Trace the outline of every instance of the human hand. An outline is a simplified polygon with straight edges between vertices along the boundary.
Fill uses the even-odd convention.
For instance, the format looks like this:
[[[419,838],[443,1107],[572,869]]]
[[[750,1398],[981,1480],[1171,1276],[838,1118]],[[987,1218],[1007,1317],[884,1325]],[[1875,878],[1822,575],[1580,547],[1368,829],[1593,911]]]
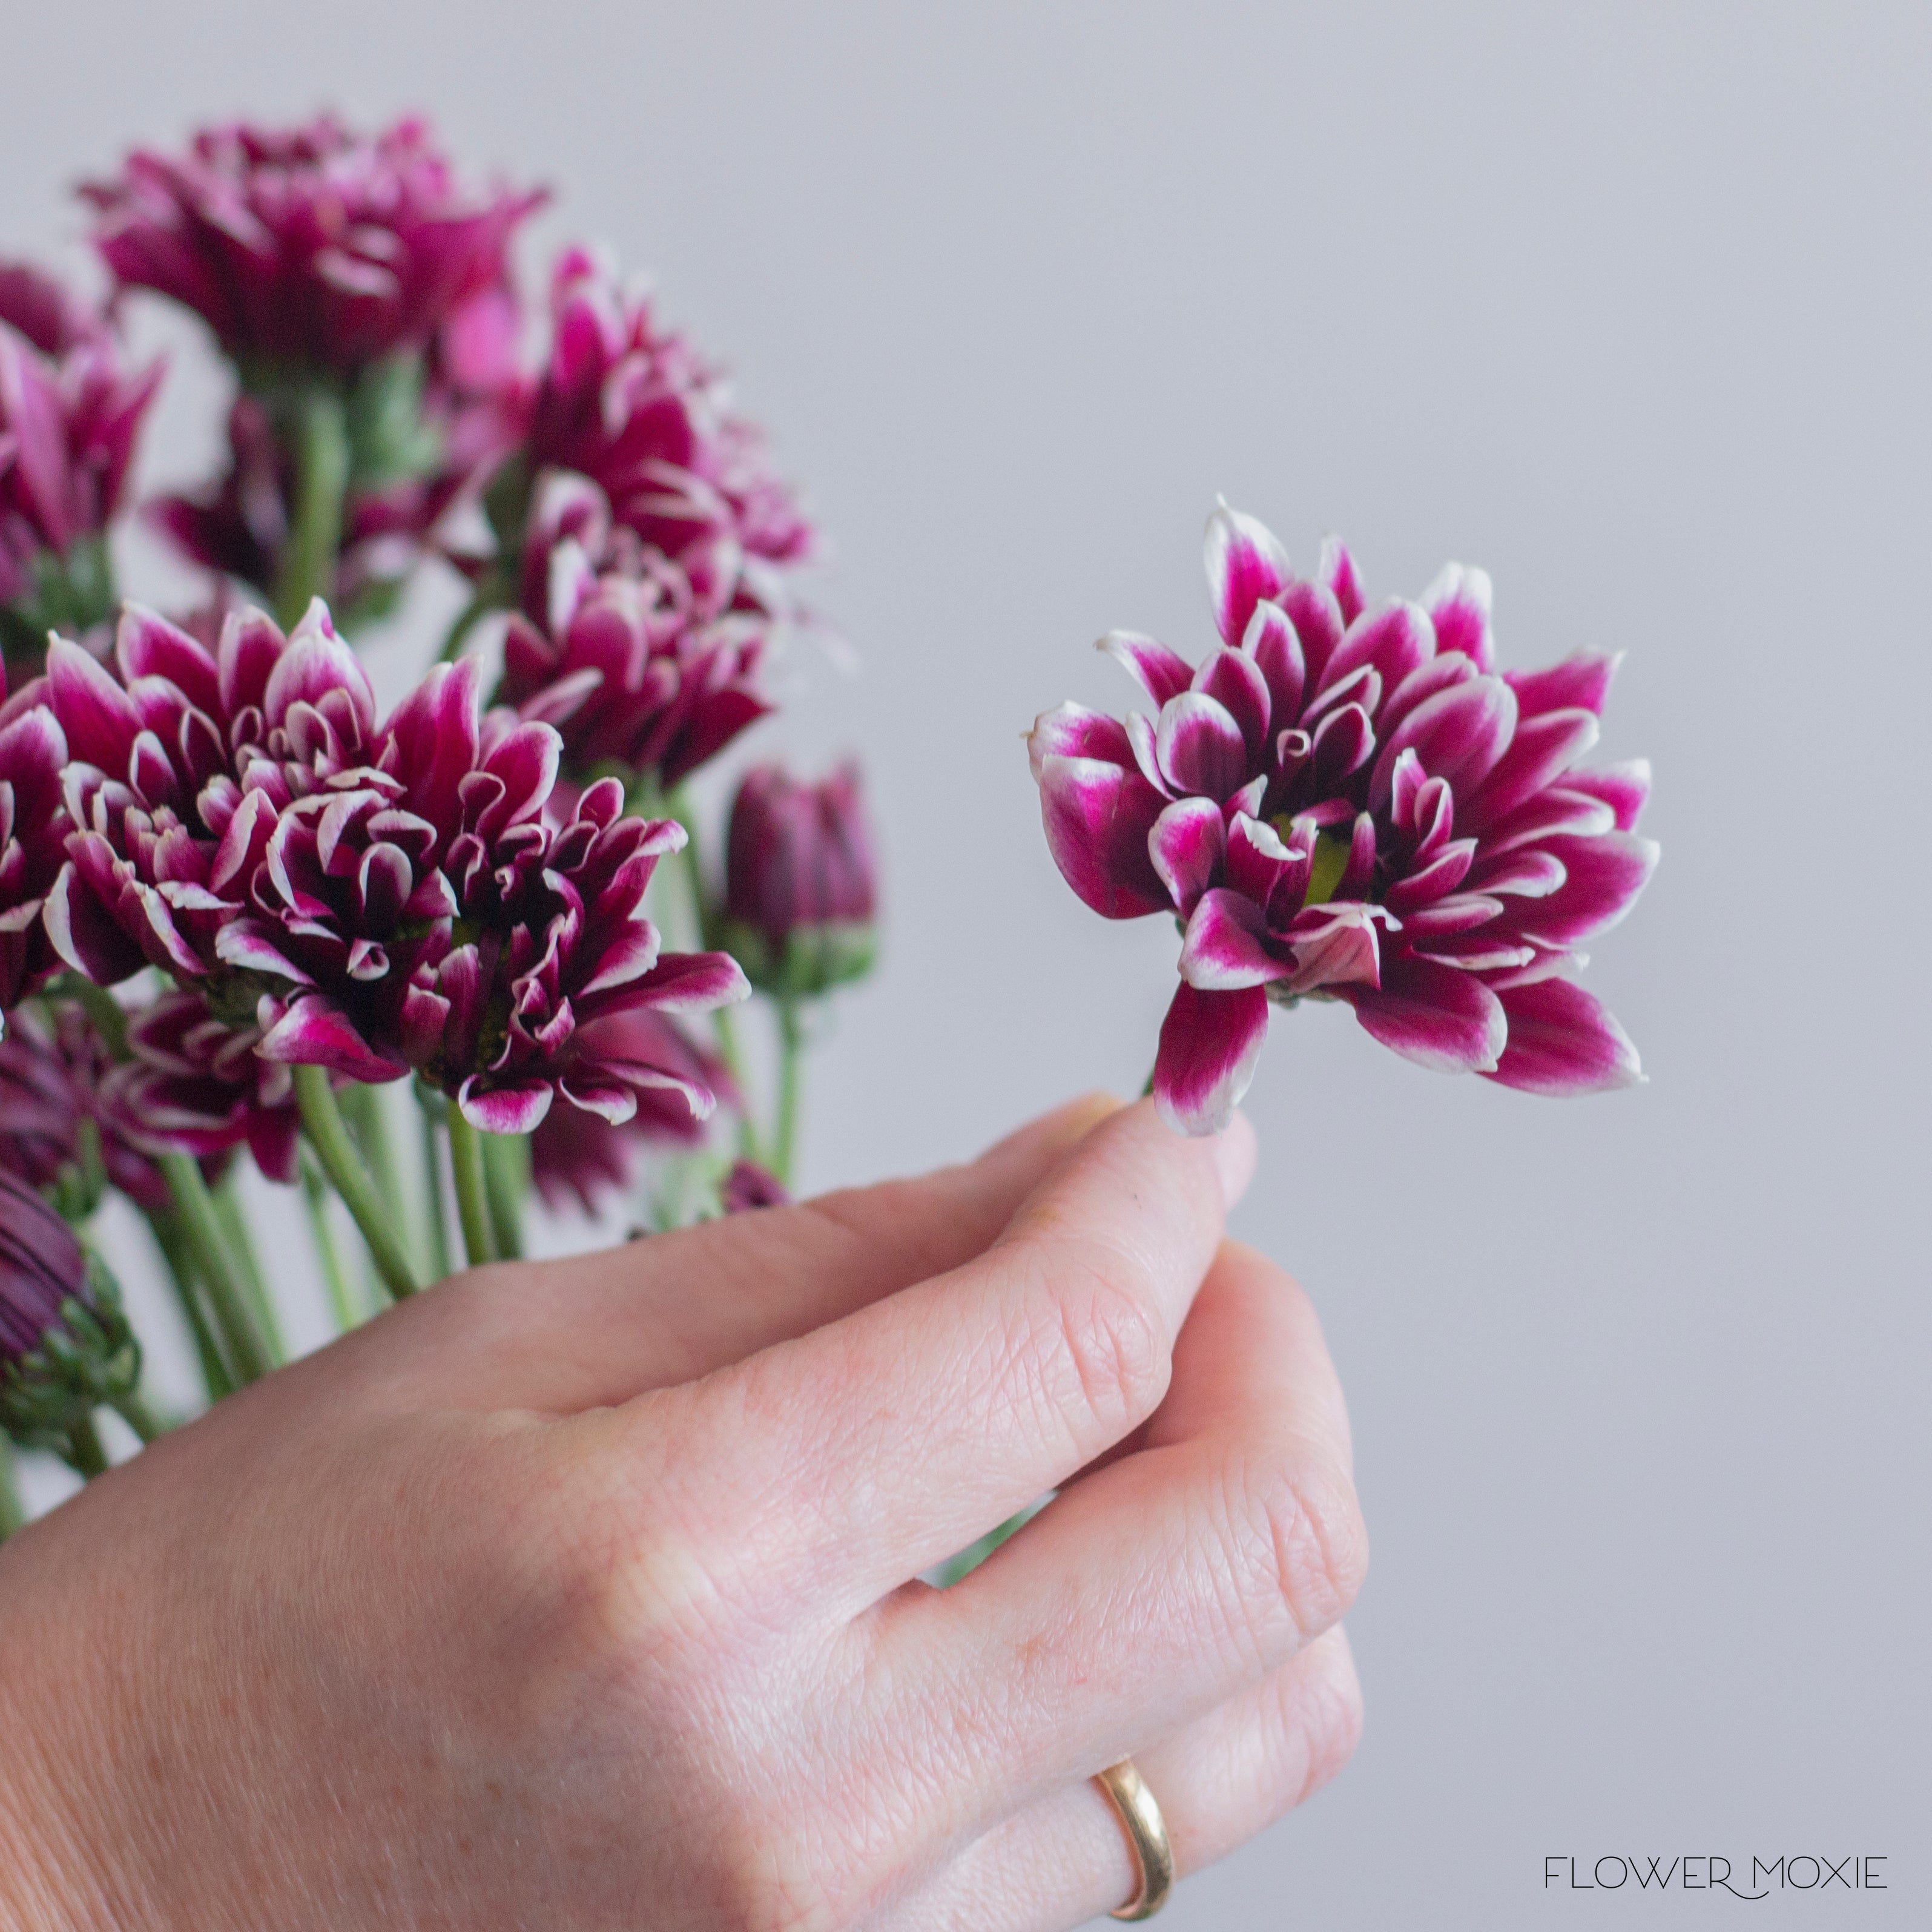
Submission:
[[[1244,1123],[1213,1142],[1177,1140],[1151,1110],[1085,1102],[1046,1118],[964,1168],[665,1235],[593,1257],[476,1270],[250,1389],[101,1480],[0,1552],[0,1922],[40,1928],[653,1928],[653,1932],[797,1932],[836,1927],[1066,1928],[1127,1897],[1136,1870],[1091,1774],[1132,1753],[1165,1810],[1183,1872],[1231,1850],[1340,1766],[1359,1729],[1358,1693],[1338,1622],[1366,1560],[1342,1400],[1310,1306],[1285,1275],[1221,1233],[1253,1161]],[[1055,1485],[1060,1498],[964,1582],[941,1594],[913,1579]]]

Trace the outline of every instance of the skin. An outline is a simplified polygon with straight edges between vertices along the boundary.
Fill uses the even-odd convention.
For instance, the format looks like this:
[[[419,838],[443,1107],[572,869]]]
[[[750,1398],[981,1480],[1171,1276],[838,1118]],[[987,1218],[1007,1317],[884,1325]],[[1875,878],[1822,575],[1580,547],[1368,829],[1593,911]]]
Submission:
[[[40,1928],[640,1928],[662,1932],[1072,1928],[1130,1895],[1136,1870],[1092,1773],[1131,1752],[1162,1805],[1184,1874],[1231,1850],[1339,1770],[1359,1735],[1360,1695],[1340,1623],[1366,1562],[1342,1400],[1308,1301],[1285,1274],[1222,1232],[1255,1159],[1244,1121],[1214,1142],[1179,1142],[1142,1106],[1088,1100],[1039,1120],[966,1167],[724,1221],[574,1261],[473,1270],[256,1386],[100,1480],[0,1551],[0,1924]],[[964,1582],[941,1594],[918,1575],[1052,1486],[1058,1498]]]

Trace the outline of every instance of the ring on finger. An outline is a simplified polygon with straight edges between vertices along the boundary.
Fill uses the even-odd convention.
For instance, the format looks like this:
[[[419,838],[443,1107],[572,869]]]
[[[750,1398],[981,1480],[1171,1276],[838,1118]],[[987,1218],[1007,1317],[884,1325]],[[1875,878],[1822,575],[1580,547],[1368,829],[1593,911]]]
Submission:
[[[1138,1868],[1138,1882],[1134,1897],[1109,1915],[1116,1920],[1132,1922],[1149,1919],[1165,1905],[1172,1887],[1175,1869],[1172,1846],[1159,1804],[1130,1758],[1096,1774],[1095,1779],[1121,1824]]]

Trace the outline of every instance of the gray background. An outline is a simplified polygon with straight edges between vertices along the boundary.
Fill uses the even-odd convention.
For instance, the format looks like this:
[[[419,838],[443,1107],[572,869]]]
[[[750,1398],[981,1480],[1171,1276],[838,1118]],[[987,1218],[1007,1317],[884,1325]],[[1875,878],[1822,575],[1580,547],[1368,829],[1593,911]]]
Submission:
[[[1534,665],[1582,646],[1628,649],[1604,750],[1654,758],[1662,869],[1633,920],[1599,944],[1590,977],[1640,1043],[1652,1084],[1614,1099],[1562,1105],[1420,1072],[1324,1010],[1282,1017],[1250,1101],[1264,1165],[1239,1226],[1294,1268],[1318,1298],[1351,1394],[1376,1562],[1352,1625],[1370,1708],[1360,1758],[1337,1787],[1183,1894],[1171,1926],[1526,1925],[1729,1912],[1728,1900],[1545,1892],[1546,1853],[1886,1854],[1889,1893],[1771,1900],[1758,1918],[1928,1924],[1926,1820],[1926,860],[1929,18],[1923,8],[1094,6],[93,6],[10,8],[0,96],[0,246],[72,245],[68,182],[213,113],[427,106],[465,155],[561,189],[533,260],[579,231],[656,270],[670,310],[729,359],[838,545],[819,594],[864,659],[856,679],[808,665],[799,704],[756,748],[865,753],[882,822],[892,898],[886,970],[844,1009],[817,1078],[810,1178],[855,1179],[954,1156],[1075,1089],[1138,1084],[1172,976],[1172,933],[1096,921],[1063,887],[1045,854],[1018,734],[1063,697],[1118,705],[1127,687],[1087,646],[1110,625],[1150,628],[1192,656],[1208,638],[1198,531],[1216,490],[1268,520],[1306,566],[1324,530],[1346,532],[1376,591],[1418,592],[1445,556],[1490,568],[1505,662]],[[167,422],[208,388],[188,352]]]

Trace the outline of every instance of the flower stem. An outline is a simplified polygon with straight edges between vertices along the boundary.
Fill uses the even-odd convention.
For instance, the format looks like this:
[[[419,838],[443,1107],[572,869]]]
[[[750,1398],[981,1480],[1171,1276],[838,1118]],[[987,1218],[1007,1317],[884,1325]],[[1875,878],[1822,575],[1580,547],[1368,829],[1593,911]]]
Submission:
[[[139,1392],[133,1392],[116,1400],[112,1406],[144,1445],[152,1444],[167,1431],[168,1425],[161,1421]]]
[[[520,1135],[483,1135],[482,1139],[487,1198],[496,1256],[502,1259],[520,1259],[523,1253],[521,1208],[529,1183],[530,1156],[527,1138]]]
[[[781,1040],[780,1088],[776,1125],[772,1142],[772,1173],[788,1190],[792,1186],[796,1155],[797,1130],[801,1096],[805,1030],[799,1001],[783,997],[778,1001]]]
[[[272,1365],[278,1366],[287,1358],[274,1306],[260,1271],[254,1240],[236,1186],[236,1173],[232,1169],[212,1193],[229,1250],[236,1260],[242,1286],[248,1298],[250,1312],[265,1343]]]
[[[90,1480],[106,1472],[110,1465],[92,1416],[82,1416],[70,1425],[68,1432],[69,1448],[65,1459],[85,1480]]]
[[[389,1291],[398,1300],[415,1292],[420,1286],[410,1259],[352,1142],[335,1100],[327,1070],[316,1066],[298,1066],[294,1070],[294,1083],[304,1130],[325,1174],[350,1210]]]
[[[442,1180],[442,1157],[440,1111],[448,1104],[419,1084],[416,1090],[422,1125],[422,1153],[427,1200],[430,1267],[433,1279],[441,1280],[453,1271],[449,1234]]]
[[[304,1142],[299,1150],[300,1180],[312,1239],[330,1306],[339,1332],[346,1333],[358,1325],[362,1317],[350,1286],[340,1249],[328,1220],[329,1187],[312,1147]]]
[[[158,1210],[148,1214],[149,1228],[165,1263],[169,1277],[191,1334],[211,1405],[233,1392],[236,1384],[197,1287],[198,1276],[190,1245],[182,1233],[178,1216],[169,1210]]]
[[[319,387],[306,392],[294,403],[292,416],[296,482],[293,520],[277,577],[274,600],[277,618],[285,630],[292,628],[304,614],[313,596],[331,592],[341,533],[344,500],[349,479],[350,453],[344,402],[340,397]]]
[[[15,1476],[14,1460],[10,1442],[3,1431],[0,1431],[0,1544],[24,1527],[27,1520],[25,1508],[19,1492]]]
[[[450,1107],[448,1123],[451,1158],[460,1223],[468,1265],[478,1266],[496,1258],[488,1198],[482,1139],[480,1132],[464,1117],[459,1107]]]
[[[745,1158],[764,1164],[760,1136],[733,1010],[722,1006],[713,1010],[711,1016],[720,1058],[740,1097],[740,1108],[738,1126],[739,1151]]]
[[[197,1272],[210,1299],[236,1386],[245,1386],[269,1371],[268,1352],[255,1326],[235,1262],[227,1250],[215,1206],[196,1161],[188,1155],[176,1150],[160,1155],[158,1163],[170,1188],[185,1242],[194,1256]]]
[[[421,1262],[420,1244],[410,1237],[421,1234],[410,1215],[389,1132],[384,1088],[354,1082],[342,1089],[338,1101],[389,1222],[415,1261]]]

